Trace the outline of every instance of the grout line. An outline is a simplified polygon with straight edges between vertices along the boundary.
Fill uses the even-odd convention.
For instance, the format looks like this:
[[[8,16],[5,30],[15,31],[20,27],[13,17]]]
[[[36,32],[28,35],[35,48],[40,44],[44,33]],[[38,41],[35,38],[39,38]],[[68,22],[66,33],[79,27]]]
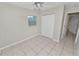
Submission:
[[[39,52],[36,53],[36,55],[38,55],[40,51],[44,49],[44,47],[42,47]],[[45,45],[44,44],[44,46],[45,46]]]
[[[57,43],[57,41],[54,47],[53,46],[51,49],[48,54],[50,57],[49,53],[50,54],[53,49],[55,47]],[[55,42],[54,40],[53,42]]]
[[[35,55],[38,55],[40,51],[44,49],[44,47],[42,47],[38,53]],[[48,43],[44,45],[45,46],[47,46]],[[53,48],[52,46],[51,50]],[[48,54],[49,54],[49,53],[48,52]]]
[[[53,46],[48,54],[50,56],[49,54],[50,54],[53,49],[56,45],[54,47]]]

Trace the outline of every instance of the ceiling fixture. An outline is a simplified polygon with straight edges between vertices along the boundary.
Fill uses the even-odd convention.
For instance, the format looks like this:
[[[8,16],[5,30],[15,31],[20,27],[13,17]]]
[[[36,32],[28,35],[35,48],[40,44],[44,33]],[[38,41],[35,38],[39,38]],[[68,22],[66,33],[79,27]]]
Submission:
[[[40,9],[42,8],[40,7],[43,7],[44,2],[34,2],[34,4],[35,8]]]

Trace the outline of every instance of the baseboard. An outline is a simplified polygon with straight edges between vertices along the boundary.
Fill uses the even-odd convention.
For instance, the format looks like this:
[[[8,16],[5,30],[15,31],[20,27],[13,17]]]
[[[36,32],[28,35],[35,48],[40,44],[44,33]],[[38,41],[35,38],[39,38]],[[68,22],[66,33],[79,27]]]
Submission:
[[[59,40],[58,40],[51,38],[49,38],[56,42],[59,43]],[[41,34],[38,34],[45,37],[47,36],[45,36]],[[47,37],[48,38],[50,37]]]
[[[0,47],[0,51],[6,48],[8,48],[15,45],[23,42],[29,39],[31,39],[39,35],[40,34],[36,34],[32,36],[30,36],[24,39],[17,42],[15,42],[6,46],[5,46],[1,48]]]

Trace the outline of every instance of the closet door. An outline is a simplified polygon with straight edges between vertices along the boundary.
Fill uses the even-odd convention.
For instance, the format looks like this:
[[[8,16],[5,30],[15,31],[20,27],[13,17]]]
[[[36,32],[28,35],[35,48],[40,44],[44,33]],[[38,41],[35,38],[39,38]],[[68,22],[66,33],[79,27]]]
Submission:
[[[42,16],[41,23],[41,34],[44,36],[51,38],[53,38],[53,33],[54,27],[55,15],[56,14],[51,14],[53,15],[48,15]]]

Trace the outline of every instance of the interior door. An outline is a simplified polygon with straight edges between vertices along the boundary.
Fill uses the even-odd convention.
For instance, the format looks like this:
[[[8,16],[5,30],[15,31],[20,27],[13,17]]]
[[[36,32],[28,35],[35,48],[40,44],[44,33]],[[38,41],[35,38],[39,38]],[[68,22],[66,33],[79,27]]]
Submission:
[[[54,28],[53,30],[54,26],[55,16],[55,14],[51,14],[53,15],[48,15],[42,16],[41,23],[41,34],[44,36],[51,38],[53,38],[53,32]]]

